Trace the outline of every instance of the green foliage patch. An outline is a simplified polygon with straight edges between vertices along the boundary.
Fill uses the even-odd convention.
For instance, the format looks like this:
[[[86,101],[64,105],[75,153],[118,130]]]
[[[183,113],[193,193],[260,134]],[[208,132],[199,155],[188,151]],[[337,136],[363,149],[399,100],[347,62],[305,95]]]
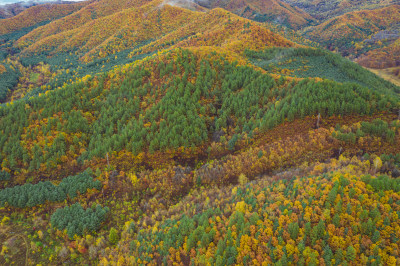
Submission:
[[[372,176],[367,175],[362,178],[362,181],[371,186],[375,192],[392,190],[395,192],[400,192],[400,179],[393,179],[386,175],[379,176],[375,178],[370,177]]]
[[[109,213],[109,209],[100,205],[93,204],[92,207],[85,210],[78,202],[70,206],[67,206],[64,208],[57,209],[50,219],[52,227],[62,230],[66,229],[68,237],[72,239],[75,235],[80,236],[84,235],[85,233],[89,233],[97,231],[105,220],[108,213]]]
[[[395,94],[393,92],[400,93],[400,88],[368,71],[357,64],[336,54],[325,50],[312,48],[282,48],[276,47],[260,51],[246,51],[246,54],[254,64],[268,71],[274,72],[277,69],[288,69],[293,72],[290,76],[305,78],[312,77],[317,77],[329,79],[342,83],[347,82],[354,82],[366,87],[372,88],[383,93]]]
[[[307,79],[297,82],[288,82],[283,78],[277,81],[270,76],[257,71],[250,67],[238,66],[223,59],[215,60],[207,59],[199,60],[188,50],[180,50],[165,56],[164,61],[148,60],[144,64],[114,71],[64,86],[41,97],[35,97],[19,101],[11,105],[0,108],[0,123],[3,133],[0,137],[0,160],[7,159],[3,165],[13,170],[18,168],[22,161],[30,170],[39,169],[44,163],[49,168],[54,168],[68,152],[84,151],[78,156],[78,162],[82,163],[95,157],[103,157],[108,153],[125,149],[135,154],[145,151],[153,152],[184,147],[196,147],[205,143],[211,139],[214,132],[224,130],[229,133],[225,137],[230,150],[234,150],[236,144],[244,135],[251,136],[257,128],[260,133],[281,124],[286,119],[291,120],[320,113],[322,116],[359,114],[369,115],[379,111],[392,111],[397,107],[399,102],[393,94],[380,94],[381,90],[367,88],[355,83],[342,84],[329,80],[318,82]],[[32,144],[30,149],[21,146],[21,140],[34,144],[39,134],[45,138],[52,133],[54,137],[49,145]],[[27,127],[30,123],[47,119],[48,123],[39,127]]]
[[[6,203],[11,206],[21,208],[28,207],[32,207],[43,204],[47,201],[52,202],[59,202],[64,201],[68,197],[72,199],[76,197],[78,192],[81,194],[85,193],[87,190],[92,188],[101,189],[101,182],[97,180],[93,180],[89,171],[85,171],[77,175],[64,178],[58,186],[54,185],[50,181],[41,182],[34,184],[27,183],[21,186],[17,186],[0,190],[0,205],[4,206]]]
[[[338,125],[337,124],[336,129],[332,134],[332,136],[342,141],[349,142],[355,144],[358,138],[366,136],[373,136],[380,137],[385,140],[386,140],[390,143],[394,143],[397,129],[400,128],[400,124],[398,120],[395,120],[389,123],[380,119],[376,119],[371,122],[367,122],[365,121],[361,122],[361,127],[357,129],[352,128],[345,130]]]
[[[6,98],[9,91],[12,90],[17,83],[20,76],[20,73],[18,69],[14,69],[14,68],[7,64],[5,64],[6,71],[0,74],[0,102],[3,102]]]
[[[0,181],[6,181],[10,180],[11,176],[11,174],[5,171],[0,171]]]

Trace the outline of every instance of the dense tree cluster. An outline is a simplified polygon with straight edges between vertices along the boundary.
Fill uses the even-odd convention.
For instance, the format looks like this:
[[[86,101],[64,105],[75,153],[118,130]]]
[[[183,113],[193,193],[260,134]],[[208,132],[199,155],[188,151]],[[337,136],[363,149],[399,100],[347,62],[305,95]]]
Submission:
[[[398,67],[400,58],[400,39],[398,39],[394,42],[390,42],[386,45],[375,47],[369,51],[365,55],[361,56],[357,59],[357,63],[363,66],[371,68],[376,68],[380,69]],[[396,77],[399,73],[397,70],[397,74],[393,73]]]
[[[346,14],[337,17],[331,18],[317,26],[308,28],[305,33],[313,40],[319,42],[331,50],[337,49],[341,53],[346,56],[350,54],[354,56],[359,52],[364,53],[370,49],[374,41],[370,39],[376,33],[383,30],[390,29],[400,21],[400,6],[396,5],[391,5],[381,8],[367,8],[366,10],[350,12]],[[383,37],[380,41],[384,41]],[[387,56],[389,60],[390,56]]]
[[[273,181],[268,179],[229,189],[213,189],[201,194],[195,193],[189,196],[178,205],[172,208],[161,223],[145,219],[148,228],[137,232],[132,240],[132,232],[118,245],[130,244],[132,255],[124,255],[125,259],[133,263],[181,263],[226,265],[243,264],[258,264],[267,263],[285,265],[290,261],[301,265],[314,264],[338,265],[347,263],[364,264],[370,263],[374,265],[396,263],[399,254],[398,235],[400,209],[399,205],[398,182],[388,177],[362,176],[339,172],[287,180]],[[349,169],[363,169],[367,163],[358,160],[341,158],[338,163],[349,164]],[[325,166],[337,168],[336,162]],[[177,214],[184,209],[184,215]]]
[[[340,125],[336,125],[336,130],[332,134],[332,136],[338,139],[346,142],[350,142],[354,144],[360,141],[360,138],[364,138],[368,136],[373,136],[378,137],[387,141],[390,143],[394,143],[397,130],[400,128],[400,120],[395,120],[389,123],[380,119],[376,119],[371,122],[363,121],[351,127],[340,127]]]
[[[66,5],[62,4],[48,4],[44,5],[34,6],[28,9],[13,17],[6,19],[2,20],[0,27],[0,35],[3,35],[12,32],[20,30],[26,28],[34,26],[39,23],[56,19],[67,15],[78,10],[88,3],[75,3]]]
[[[397,129],[400,128],[400,121],[396,120],[389,124],[386,122],[379,119],[377,119],[371,122],[362,122],[361,125],[361,131],[371,135],[378,136],[385,138],[391,142],[395,141],[394,140]]]
[[[396,192],[400,192],[400,179],[395,179],[388,177],[390,176],[383,175],[381,176],[376,177],[378,178],[374,178],[370,176],[366,176],[362,178],[363,182],[370,185],[376,192],[384,191],[388,191],[392,190]]]
[[[68,237],[72,239],[75,235],[80,236],[86,233],[94,232],[99,229],[101,225],[105,220],[109,211],[109,209],[96,204],[93,204],[91,208],[84,209],[79,203],[72,204],[74,205],[64,207],[56,210],[50,219],[51,224],[53,227],[62,231],[66,229]]]
[[[4,171],[0,171],[0,181],[6,181],[10,180],[11,176],[12,175],[8,172]]]
[[[389,91],[389,88],[371,89],[355,84],[341,84],[327,80],[321,82],[305,79],[299,82],[288,82],[283,79],[276,81],[268,75],[259,72],[250,67],[237,65],[220,58],[199,60],[194,54],[186,50],[179,50],[166,54],[159,60],[149,60],[138,66],[125,67],[93,78],[88,77],[42,96],[28,99],[0,108],[0,121],[3,133],[0,137],[2,167],[10,169],[26,168],[30,170],[51,169],[63,162],[74,160],[81,162],[97,157],[103,157],[108,153],[125,149],[133,153],[173,150],[182,147],[196,147],[208,141],[215,132],[221,132],[230,149],[234,149],[236,143],[245,135],[251,136],[257,128],[259,132],[272,128],[288,119],[290,121],[319,113],[323,116],[361,114],[372,114],[379,111],[391,111],[398,105],[397,97],[391,93],[384,95],[380,94],[381,90]]]
[[[83,195],[88,189],[94,188],[100,190],[102,185],[100,181],[94,180],[91,176],[90,171],[86,171],[77,175],[64,178],[59,185],[53,185],[50,181],[40,182],[36,184],[27,183],[21,186],[15,186],[11,188],[6,188],[0,191],[0,204],[4,206],[6,204],[11,206],[20,208],[31,207],[43,204],[47,201],[52,202],[61,202],[68,198],[72,199],[76,197],[78,192]]]
[[[20,75],[20,73],[18,69],[16,69],[11,65],[6,64],[4,68],[5,68],[5,71],[3,72],[0,71],[0,103],[3,102],[6,98],[8,94],[14,87],[18,83],[18,79]]]

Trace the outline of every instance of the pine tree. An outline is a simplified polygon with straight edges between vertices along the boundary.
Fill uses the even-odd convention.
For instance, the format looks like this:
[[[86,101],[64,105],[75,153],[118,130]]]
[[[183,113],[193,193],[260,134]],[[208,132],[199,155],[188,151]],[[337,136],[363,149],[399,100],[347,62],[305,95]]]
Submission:
[[[298,236],[299,232],[299,226],[297,222],[295,222],[288,225],[288,230],[290,235],[293,240],[296,240]]]
[[[355,261],[356,257],[356,251],[354,247],[353,246],[349,246],[346,251],[346,260],[349,261]]]
[[[335,256],[335,261],[338,266],[341,262],[342,262],[344,258],[343,254],[343,250],[340,248],[336,251]]]

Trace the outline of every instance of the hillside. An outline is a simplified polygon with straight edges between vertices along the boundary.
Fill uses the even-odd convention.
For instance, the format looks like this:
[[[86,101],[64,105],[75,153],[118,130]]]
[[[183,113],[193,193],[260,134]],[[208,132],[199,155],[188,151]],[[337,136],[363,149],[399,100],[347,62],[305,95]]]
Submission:
[[[206,12],[199,12],[168,5],[164,5],[159,1],[154,1],[136,8],[129,8],[111,15],[92,20],[72,30],[66,30],[42,39],[38,38],[38,42],[32,42],[24,48],[20,46],[27,40],[36,40],[33,35],[53,30],[58,21],[45,25],[34,30],[14,42],[10,42],[11,50],[19,46],[23,49],[18,50],[21,62],[20,73],[26,73],[24,80],[31,80],[32,73],[41,75],[42,70],[36,71],[34,66],[42,62],[49,66],[53,76],[45,82],[36,86],[48,85],[56,87],[86,75],[110,70],[117,64],[123,64],[137,60],[161,51],[181,47],[193,48],[208,47],[209,52],[216,49],[232,59],[243,61],[242,55],[245,49],[258,50],[273,46],[289,47],[297,45],[275,33],[262,25],[242,18],[222,9],[216,9]],[[34,87],[30,86],[25,82],[11,93],[9,99],[17,99],[30,93]],[[70,20],[68,16],[60,20]],[[44,75],[48,75],[47,71]]]
[[[381,38],[376,35],[376,39],[372,38],[376,33],[393,28],[396,28],[400,23],[400,5],[392,5],[384,8],[372,10],[367,10],[345,13],[347,14],[330,19],[319,25],[314,27],[308,28],[305,33],[313,40],[321,43],[331,50],[337,49],[341,53],[355,57],[359,54],[364,53],[370,49],[374,49],[370,46],[384,45],[388,45],[393,38],[396,39],[395,35],[397,31],[393,31],[393,36],[388,37],[383,34]],[[400,37],[397,33],[397,38]]]
[[[167,229],[170,223],[163,224],[163,216],[168,220],[168,207],[175,213],[180,205],[171,207],[195,187],[220,187],[222,193],[230,183],[247,184],[247,180],[295,166],[311,164],[331,158],[332,154],[344,153],[351,157],[359,154],[379,152],[389,154],[399,154],[399,145],[392,145],[400,140],[400,123],[390,111],[399,107],[398,96],[386,96],[359,85],[307,80],[296,82],[275,81],[272,77],[248,67],[227,62],[217,54],[206,56],[200,51],[193,53],[186,50],[174,50],[164,55],[135,64],[125,66],[95,77],[89,77],[25,101],[17,101],[1,108],[3,185],[12,187],[0,191],[0,197],[6,217],[3,221],[3,228],[14,225],[16,230],[28,231],[35,246],[28,256],[32,261],[71,260],[75,263],[82,263],[101,254],[101,260],[123,259],[128,261],[175,260],[175,253],[161,236],[152,244],[148,243],[147,230]],[[390,158],[382,155],[385,166],[374,157],[360,168],[373,172],[395,173],[397,168]],[[385,234],[377,219],[372,222],[378,232],[350,229],[367,238],[363,249],[355,249],[355,254],[374,250],[372,244],[380,239],[376,234]],[[200,246],[188,244],[174,240],[172,247],[185,257],[195,258]],[[329,221],[346,229],[347,223],[335,222],[343,211],[323,215],[329,220],[317,230],[328,230]],[[323,249],[330,248],[333,256],[348,249],[348,245],[320,243]],[[321,237],[303,239],[304,248],[319,250],[317,244]],[[81,217],[91,214],[97,222],[93,226],[72,214],[81,211]],[[258,209],[246,200],[246,204],[232,202],[243,212]],[[393,252],[385,251],[378,257],[369,259],[392,261]],[[311,229],[318,224],[318,215],[328,203],[322,202],[321,209],[310,221]],[[350,198],[344,202],[347,214],[357,206]],[[277,261],[285,254],[292,261],[291,252],[259,259]],[[22,213],[29,209],[33,211],[25,218],[12,218],[11,213]],[[268,194],[264,200],[281,207],[282,202]],[[5,241],[7,249],[22,252],[24,248]],[[214,246],[209,247],[212,253],[223,234],[200,245],[207,245],[215,240]],[[104,248],[119,241],[122,231],[122,238],[119,246],[100,254]],[[304,235],[298,234],[301,238],[284,244],[299,245]],[[242,259],[237,248],[231,259],[235,261]],[[72,209],[61,207],[70,205],[60,204],[66,197],[71,204]],[[304,195],[305,200],[315,208],[311,195]],[[73,175],[89,167],[94,170],[80,175]],[[155,245],[159,256],[148,250],[150,245]],[[275,186],[267,178],[261,187]],[[327,166],[315,165],[314,174]],[[42,258],[35,255],[35,250],[48,255]],[[213,201],[224,211],[224,202]],[[50,231],[44,229],[50,219],[52,226]],[[198,251],[198,260],[204,260],[201,256],[206,250]],[[350,180],[359,180],[359,176],[346,176]],[[303,195],[288,190],[286,195]],[[322,120],[317,122],[316,113],[321,113]],[[360,226],[369,220],[360,217]],[[36,197],[23,195],[36,191]],[[387,237],[387,243],[396,243],[391,237]],[[180,238],[178,234],[173,237],[169,234],[166,239]],[[392,208],[397,211],[398,203],[392,203]],[[375,182],[362,176],[363,182]],[[333,129],[338,122],[345,126]],[[204,238],[199,228],[197,237]],[[165,246],[158,246],[159,241],[165,241]],[[246,240],[241,236],[237,236],[239,242]],[[214,196],[229,200],[229,196]],[[265,213],[261,211],[257,213],[261,218]],[[332,163],[332,168],[338,169],[336,163]],[[307,225],[300,221],[299,228]],[[56,183],[43,183],[49,179]],[[237,202],[242,202],[246,198],[238,198]],[[134,234],[141,227],[139,236]],[[397,196],[391,192],[394,202]],[[133,230],[129,235],[124,230]],[[381,195],[374,192],[371,197]],[[181,204],[186,206],[184,197]],[[333,177],[331,187],[335,186]]]
[[[328,79],[343,83],[345,82],[356,83],[366,87],[373,88],[378,90],[384,87],[384,83],[389,89],[384,92],[389,94],[393,91],[399,93],[400,91],[393,85],[378,78],[368,71],[356,64],[336,54],[319,49],[311,48],[279,48],[275,47],[261,51],[247,51],[246,54],[252,63],[271,73],[290,77],[307,78],[307,77]]]
[[[29,8],[17,15],[11,18],[1,20],[0,27],[0,35],[2,35],[15,31],[30,27],[42,22],[46,22],[57,19],[64,16],[68,15],[80,9],[89,3],[87,2],[77,2],[79,3],[63,4],[46,4],[35,6]]]
[[[34,30],[17,41],[17,45],[22,49],[22,54],[73,52],[77,54],[86,62],[96,58],[103,57],[140,46],[141,53],[172,47],[193,46],[219,46],[242,45],[252,48],[261,48],[272,44],[272,42],[286,42],[285,46],[291,43],[268,30],[259,26],[255,23],[246,20],[220,9],[215,9],[205,13],[192,11],[185,9],[168,5],[161,5],[162,1],[153,1],[140,7],[128,9],[85,23],[80,27],[70,30],[68,26],[63,28],[61,32],[54,34],[53,30],[56,26],[52,23]],[[247,43],[243,41],[249,38],[253,40]],[[260,41],[256,38],[255,34],[259,35]],[[62,20],[68,20],[73,18],[67,17]],[[156,38],[153,36],[161,36]],[[235,49],[243,49],[243,47]]]
[[[300,9],[291,6],[279,0],[270,0],[266,1],[252,0],[215,0],[209,1],[197,0],[196,2],[201,5],[208,8],[217,8],[215,7],[223,8],[243,17],[260,22],[272,22],[278,24],[287,26],[291,28],[297,29],[306,25],[313,21],[313,18],[307,13]]]
[[[337,53],[322,49],[318,44],[302,37],[296,32],[272,23],[263,23],[252,20],[236,9],[239,2],[214,2],[222,7],[212,8],[204,3],[152,0],[101,0],[83,3],[80,9],[49,22],[45,20],[0,36],[0,146],[0,265],[258,265],[262,264],[293,265],[393,265],[400,264],[399,228],[400,202],[400,88]],[[249,1],[244,3],[255,10],[267,11],[265,4]]]
[[[354,0],[350,1],[346,0],[321,0],[317,1],[313,0],[283,0],[292,6],[297,7],[303,10],[309,14],[316,19],[323,21],[331,19],[335,17],[340,16],[346,13],[358,11],[362,11],[371,10],[377,9],[389,6],[394,4],[398,4],[398,2],[394,0],[370,0],[366,1],[362,0]]]
[[[17,3],[1,5],[0,8],[0,19],[4,19],[9,18],[15,16],[32,6],[36,5],[36,4],[32,2],[25,3],[21,2],[23,3]]]
[[[396,67],[400,66],[400,36],[396,41],[386,46],[369,51],[365,54],[357,58],[356,62],[365,67],[380,69]]]
[[[289,172],[284,175],[264,176],[246,184],[246,176],[242,175],[241,184],[222,188],[196,189],[177,204],[166,210],[155,201],[151,202],[156,215],[147,215],[138,222],[127,222],[123,228],[118,248],[114,248],[99,257],[101,263],[123,262],[131,264],[152,263],[156,264],[167,263],[234,265],[259,264],[264,263],[286,265],[290,262],[297,264],[340,264],[363,265],[377,263],[392,265],[398,264],[399,244],[392,242],[398,239],[397,233],[400,195],[398,182],[391,183],[389,176],[359,175],[359,171],[374,171],[370,161],[341,157],[328,163],[316,165],[308,171],[309,176],[301,177],[290,177],[291,173],[296,174],[300,172]],[[392,243],[390,249],[383,248],[381,243]],[[97,245],[89,243],[89,247],[96,251]]]

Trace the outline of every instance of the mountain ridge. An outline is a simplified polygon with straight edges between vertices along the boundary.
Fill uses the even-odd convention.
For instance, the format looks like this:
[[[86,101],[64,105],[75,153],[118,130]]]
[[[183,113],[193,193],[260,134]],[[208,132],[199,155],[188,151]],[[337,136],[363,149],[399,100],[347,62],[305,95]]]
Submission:
[[[70,14],[76,11],[85,6],[89,2],[83,1],[85,2],[66,4],[67,3],[59,4],[45,4],[33,6],[23,11],[17,15],[11,18],[1,20],[0,29],[0,35],[2,35],[25,28],[33,26],[41,22],[58,19],[59,18]]]

